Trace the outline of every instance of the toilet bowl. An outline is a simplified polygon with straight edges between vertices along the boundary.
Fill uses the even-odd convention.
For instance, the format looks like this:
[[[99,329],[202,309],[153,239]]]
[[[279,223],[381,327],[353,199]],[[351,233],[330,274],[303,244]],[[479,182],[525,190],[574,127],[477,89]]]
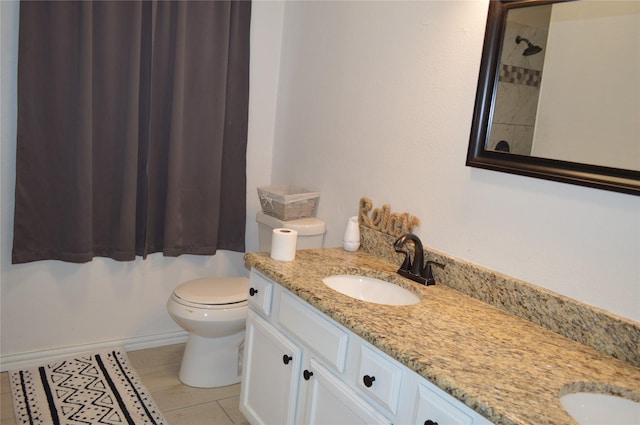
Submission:
[[[194,387],[220,387],[240,382],[241,372],[242,348],[248,305],[248,279],[243,277],[228,278],[205,278],[188,281],[175,288],[167,304],[168,311],[173,320],[189,333],[178,377],[184,384]]]
[[[184,282],[176,287],[167,303],[168,312],[175,322],[189,333],[178,377],[184,384],[194,387],[218,387],[239,383],[241,376],[244,335],[248,308],[248,279],[243,277],[224,277],[222,278],[203,278]],[[258,216],[260,251],[270,251],[272,231],[276,228],[289,228],[298,232],[298,249],[321,248],[325,231],[325,222],[315,218],[311,218],[289,221],[283,221],[259,212]]]

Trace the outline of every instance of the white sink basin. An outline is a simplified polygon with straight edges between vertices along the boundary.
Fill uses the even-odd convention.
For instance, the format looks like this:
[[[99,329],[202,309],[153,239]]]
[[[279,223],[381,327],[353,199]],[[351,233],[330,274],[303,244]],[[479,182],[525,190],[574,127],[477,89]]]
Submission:
[[[409,305],[418,303],[420,299],[417,295],[406,289],[388,282],[378,279],[369,277],[352,275],[335,275],[324,278],[323,281],[327,286],[343,294],[356,299],[377,304],[392,305]]]
[[[581,392],[583,393],[573,393],[562,396],[560,400],[566,411],[581,425],[595,424],[600,425],[604,424],[611,425],[619,424],[630,425],[640,425],[640,403],[623,398],[604,394]]]

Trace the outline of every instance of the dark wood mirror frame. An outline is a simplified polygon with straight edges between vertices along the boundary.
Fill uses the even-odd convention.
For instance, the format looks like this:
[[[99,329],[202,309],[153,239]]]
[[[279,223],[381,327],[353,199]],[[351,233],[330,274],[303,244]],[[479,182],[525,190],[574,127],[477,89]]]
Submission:
[[[554,3],[568,0],[514,0],[510,1],[490,0],[485,36],[471,130],[470,140],[466,163],[468,166],[516,174],[636,195],[640,195],[640,171],[622,169],[579,163],[486,150],[485,145],[490,128],[498,81],[498,71],[507,13],[509,9]]]

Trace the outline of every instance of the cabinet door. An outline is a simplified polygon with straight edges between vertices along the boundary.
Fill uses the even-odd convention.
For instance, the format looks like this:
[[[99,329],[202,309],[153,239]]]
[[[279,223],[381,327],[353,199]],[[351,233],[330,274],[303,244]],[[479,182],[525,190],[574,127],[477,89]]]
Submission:
[[[363,344],[360,350],[360,358],[356,380],[356,385],[365,393],[373,398],[391,413],[396,415],[397,409],[402,377],[402,368],[397,361],[390,359],[379,354],[379,350],[374,351]]]
[[[304,404],[304,424],[311,425],[355,425],[359,424],[366,425],[384,424],[389,425],[391,422],[359,397],[329,371],[312,358],[309,363],[309,369],[305,369],[306,375],[302,384],[301,391],[306,392]],[[310,371],[312,375],[308,376]]]
[[[430,390],[423,385],[419,385],[418,390],[416,407],[414,421],[415,425],[420,425],[430,423],[436,423],[439,425],[469,425],[473,423],[473,419],[468,415],[451,404],[434,392]]]
[[[243,376],[241,394],[240,409],[249,421],[254,425],[278,425],[293,424],[296,406],[296,399],[298,392],[298,380],[300,375],[301,351],[298,347],[267,322],[249,309],[247,322]]]

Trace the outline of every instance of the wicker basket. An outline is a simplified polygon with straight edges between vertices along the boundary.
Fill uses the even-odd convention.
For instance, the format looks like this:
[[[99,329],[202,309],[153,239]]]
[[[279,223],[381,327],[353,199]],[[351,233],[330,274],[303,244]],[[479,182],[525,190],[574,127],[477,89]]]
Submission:
[[[305,218],[314,217],[316,212],[320,194],[319,192],[310,192],[298,186],[286,185],[288,186],[265,186],[257,188],[259,199],[264,213],[282,220],[287,221]]]

